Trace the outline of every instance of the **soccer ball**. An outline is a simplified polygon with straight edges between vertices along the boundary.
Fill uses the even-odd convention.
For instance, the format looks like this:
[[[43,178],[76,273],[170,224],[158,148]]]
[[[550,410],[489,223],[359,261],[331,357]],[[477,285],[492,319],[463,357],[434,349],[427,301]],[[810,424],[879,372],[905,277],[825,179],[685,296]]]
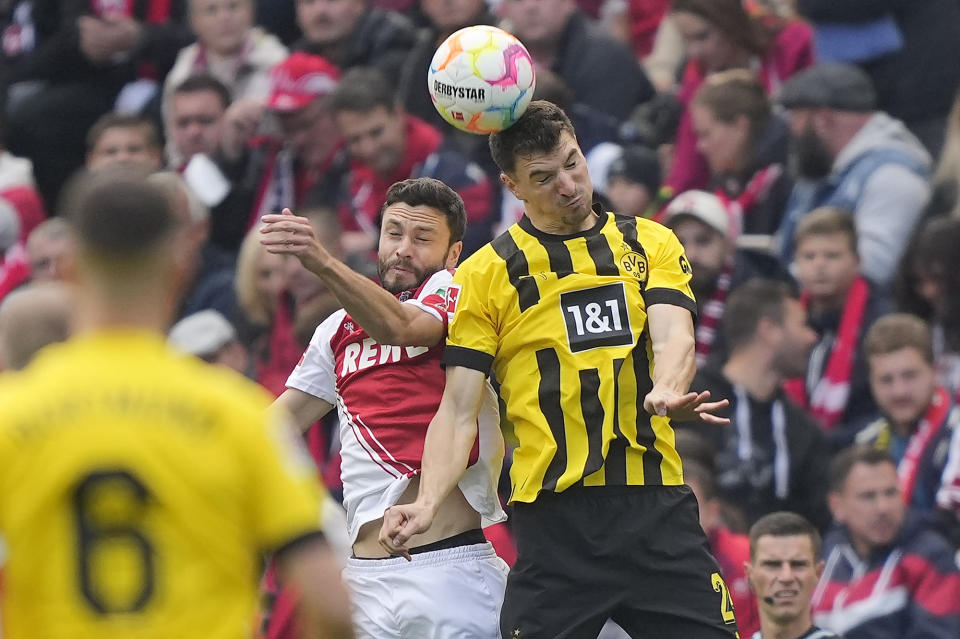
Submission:
[[[449,36],[439,47],[433,57],[428,74],[428,89],[434,105],[446,121],[460,130],[482,135],[498,132],[512,125],[524,112],[532,99],[535,87],[535,74],[532,58],[519,40],[507,32],[493,26],[477,25],[462,29]]]

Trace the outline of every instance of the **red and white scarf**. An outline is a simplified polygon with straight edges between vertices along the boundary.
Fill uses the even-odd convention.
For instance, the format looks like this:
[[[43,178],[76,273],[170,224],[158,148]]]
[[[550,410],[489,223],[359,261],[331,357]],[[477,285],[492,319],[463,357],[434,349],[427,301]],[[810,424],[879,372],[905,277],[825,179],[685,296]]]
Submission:
[[[773,185],[783,173],[784,169],[781,164],[772,164],[760,170],[753,175],[740,194],[733,197],[722,188],[718,188],[713,192],[724,204],[731,218],[731,228],[730,239],[734,240],[742,231],[745,217],[751,212],[757,203],[766,197]]]
[[[862,329],[865,310],[869,295],[869,286],[862,277],[858,277],[853,283],[847,295],[836,337],[831,349],[828,361],[822,375],[809,393],[803,379],[788,380],[784,385],[786,392],[798,403],[809,410],[827,432],[832,431],[839,423],[844,413],[849,396],[852,373],[857,347]],[[809,294],[803,294],[801,301],[805,308],[809,303]]]
[[[951,407],[949,395],[944,388],[938,386],[932,401],[923,418],[908,441],[906,449],[897,469],[903,495],[907,506],[912,501],[917,475],[921,460],[926,450],[945,423]]]
[[[710,299],[699,307],[699,316],[695,331],[695,354],[697,366],[702,367],[706,362],[712,350],[715,341],[719,323],[723,315],[727,296],[729,292],[732,280],[733,262],[729,261],[718,278],[714,292]]]

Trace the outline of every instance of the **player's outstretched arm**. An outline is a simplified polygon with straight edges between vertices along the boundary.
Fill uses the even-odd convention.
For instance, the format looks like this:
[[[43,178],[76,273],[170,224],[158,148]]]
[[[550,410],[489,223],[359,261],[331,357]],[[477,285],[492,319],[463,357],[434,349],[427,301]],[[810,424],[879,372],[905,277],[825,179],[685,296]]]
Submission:
[[[308,219],[295,215],[285,208],[282,215],[267,215],[262,218],[261,242],[270,253],[296,256],[306,269],[321,278],[349,314],[375,341],[395,346],[434,346],[444,337],[444,326],[442,321],[412,305],[400,303],[393,295],[332,256],[319,242]]]
[[[330,403],[300,390],[288,388],[274,401],[273,406],[282,408],[292,416],[294,425],[301,431],[305,431],[317,421],[325,416],[334,407]]]
[[[447,368],[445,389],[437,412],[430,424],[426,435],[418,497],[413,503],[393,506],[386,510],[379,538],[380,543],[389,553],[410,558],[406,544],[410,537],[428,530],[440,505],[457,484],[466,469],[471,451],[478,434],[477,417],[480,409],[486,376],[483,372],[463,367],[453,366]]]
[[[292,588],[297,598],[297,614],[301,637],[313,639],[352,639],[354,636],[350,614],[350,605],[347,593],[340,576],[342,568],[331,549],[323,539],[314,539],[296,545],[277,556],[277,566],[284,586]]]
[[[691,313],[687,309],[669,304],[656,304],[647,308],[648,322],[654,356],[653,388],[644,401],[644,408],[652,415],[667,416],[676,421],[701,421],[718,424],[729,424],[729,419],[716,416],[712,413],[730,403],[725,399],[715,402],[709,402],[710,392],[689,392],[690,385],[696,373],[694,331]]]

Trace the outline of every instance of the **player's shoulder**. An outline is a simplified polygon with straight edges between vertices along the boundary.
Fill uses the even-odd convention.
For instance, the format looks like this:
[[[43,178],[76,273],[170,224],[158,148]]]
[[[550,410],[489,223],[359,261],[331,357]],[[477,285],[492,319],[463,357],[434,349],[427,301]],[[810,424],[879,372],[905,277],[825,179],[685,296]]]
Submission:
[[[662,240],[673,234],[672,230],[660,223],[654,220],[642,217],[632,216],[616,213],[608,213],[612,220],[618,227],[625,228],[635,227],[639,239],[649,238],[653,239]]]

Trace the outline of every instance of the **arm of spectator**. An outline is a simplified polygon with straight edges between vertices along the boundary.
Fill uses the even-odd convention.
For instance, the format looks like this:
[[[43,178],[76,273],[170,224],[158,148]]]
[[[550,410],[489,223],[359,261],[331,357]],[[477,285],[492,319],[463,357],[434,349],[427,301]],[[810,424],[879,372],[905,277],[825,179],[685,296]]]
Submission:
[[[926,180],[907,168],[892,163],[877,169],[864,186],[862,198],[853,215],[858,234],[858,250],[861,261],[861,271],[864,276],[882,287],[892,280],[905,247],[915,228],[930,197],[930,187]]]
[[[228,108],[224,117],[224,127],[220,147],[223,158],[228,164],[239,163],[244,156],[250,142],[256,134],[265,113],[265,107],[262,101],[254,98],[242,98],[233,102]]]
[[[274,401],[274,406],[282,408],[293,417],[293,424],[301,431],[305,431],[332,410],[333,406],[328,402],[298,389],[288,388]]]
[[[169,69],[173,64],[180,50],[192,42],[194,37],[189,27],[186,9],[188,2],[172,0],[171,5],[171,14],[169,19],[162,23],[154,24],[147,21],[139,22],[140,33],[136,48],[137,57],[155,64],[162,71]]]
[[[652,415],[667,416],[674,420],[688,422],[700,421],[719,424],[729,423],[729,419],[717,417],[712,412],[727,405],[729,401],[708,402],[710,392],[687,392],[696,372],[694,331],[691,312],[687,309],[669,304],[656,304],[648,307],[648,322],[654,357],[653,388],[644,399],[644,409]]]
[[[470,368],[449,365],[446,375],[446,383],[441,401],[436,414],[429,425],[425,441],[419,492],[415,502],[386,509],[379,539],[380,543],[389,553],[410,558],[405,543],[414,535],[428,530],[440,505],[457,484],[467,467],[470,454],[478,434],[477,418],[483,396],[486,373]]]
[[[263,217],[261,244],[271,253],[296,256],[305,268],[321,278],[334,294],[347,312],[375,341],[396,346],[434,346],[444,337],[444,322],[411,304],[403,304],[393,295],[367,278],[357,273],[331,255],[318,240],[308,219],[293,215],[289,209],[284,209],[284,215],[267,215]]]
[[[844,0],[840,2],[833,0],[797,0],[797,10],[799,14],[813,21],[826,22],[830,21],[853,22],[871,20],[883,17],[887,13],[900,9],[915,0]]]
[[[297,599],[297,621],[303,637],[323,637],[333,639],[352,639],[354,635],[352,627],[349,598],[340,576],[342,568],[330,546],[319,536],[295,544],[279,552],[276,557],[279,576],[284,587],[292,589]]]

